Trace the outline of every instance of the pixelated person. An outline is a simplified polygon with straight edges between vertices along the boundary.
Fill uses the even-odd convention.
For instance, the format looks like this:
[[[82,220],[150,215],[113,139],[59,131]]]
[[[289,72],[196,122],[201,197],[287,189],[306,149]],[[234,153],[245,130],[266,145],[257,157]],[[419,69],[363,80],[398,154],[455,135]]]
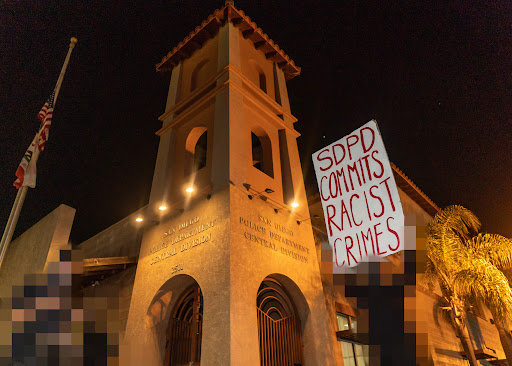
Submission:
[[[116,359],[118,355],[118,346],[108,344],[108,338],[107,325],[100,323],[107,321],[105,315],[107,309],[96,309],[94,305],[96,299],[89,299],[81,297],[82,269],[81,260],[75,260],[81,256],[74,250],[61,250],[60,255],[60,262],[48,263],[48,273],[26,275],[24,286],[13,286],[12,309],[13,332],[12,337],[12,365],[40,366],[45,365],[58,365],[62,366],[73,365],[107,365],[107,359]],[[110,340],[118,338],[110,336]]]

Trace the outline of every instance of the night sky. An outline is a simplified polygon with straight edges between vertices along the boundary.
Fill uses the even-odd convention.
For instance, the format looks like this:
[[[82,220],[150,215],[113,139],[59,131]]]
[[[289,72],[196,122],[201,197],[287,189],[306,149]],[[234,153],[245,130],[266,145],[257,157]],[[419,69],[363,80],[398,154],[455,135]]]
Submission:
[[[378,121],[390,159],[438,205],[460,204],[472,210],[483,222],[483,230],[512,237],[512,3],[508,1],[404,1],[358,0],[311,2],[237,0],[234,5],[242,10],[302,68],[302,74],[288,83],[292,113],[300,120],[294,125],[302,135],[298,140],[309,195],[317,193],[310,154],[344,136],[371,119]],[[15,236],[20,234],[62,203],[78,209],[70,239],[76,245],[147,204],[158,144],[156,132],[161,125],[157,118],[163,113],[170,75],[155,72],[155,64],[216,9],[222,7],[223,1],[47,1],[43,2],[2,0],[0,4],[0,147],[0,225],[3,230],[16,194],[13,183],[17,166],[39,126],[36,116],[55,84],[72,35],[78,38],[54,113],[49,139],[38,163],[37,188],[29,190]]]

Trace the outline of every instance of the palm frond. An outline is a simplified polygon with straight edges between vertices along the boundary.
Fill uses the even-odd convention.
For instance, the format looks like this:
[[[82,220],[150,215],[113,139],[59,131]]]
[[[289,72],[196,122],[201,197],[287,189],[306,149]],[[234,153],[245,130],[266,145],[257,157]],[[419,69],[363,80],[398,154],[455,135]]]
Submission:
[[[422,278],[420,282],[421,285],[427,287],[430,291],[434,291],[435,285],[438,280],[439,282],[439,277],[437,272],[436,271],[435,267],[430,258],[427,257],[426,260],[425,271]]]
[[[460,235],[465,238],[469,238],[480,229],[481,223],[474,213],[468,209],[458,205],[453,205],[445,208],[436,214],[429,227],[435,227],[436,231],[441,231],[442,235],[448,235],[450,238],[452,234]]]
[[[459,253],[464,247],[464,242],[472,236],[480,227],[480,223],[476,215],[469,210],[461,206],[449,206],[437,213],[434,218],[427,227],[427,255],[432,262],[437,272],[446,277],[448,283],[452,273],[458,269]]]
[[[472,296],[482,299],[491,311],[497,317],[500,322],[512,317],[512,291],[505,276],[499,269],[483,258],[468,257],[459,271],[454,274],[454,291],[464,297]]]
[[[501,270],[512,269],[512,240],[496,234],[479,234],[467,242],[468,249],[475,255],[483,257]]]

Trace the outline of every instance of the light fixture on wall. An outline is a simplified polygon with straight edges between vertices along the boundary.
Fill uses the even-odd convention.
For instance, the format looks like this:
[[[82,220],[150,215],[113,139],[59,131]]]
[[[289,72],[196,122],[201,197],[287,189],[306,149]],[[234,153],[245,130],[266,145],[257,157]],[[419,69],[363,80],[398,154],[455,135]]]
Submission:
[[[252,189],[253,193],[252,194],[248,194],[248,198],[252,200],[253,196],[257,196],[266,203],[269,197],[261,194],[264,193],[270,194],[275,192],[273,189],[269,188],[265,188],[265,189],[261,191],[256,191],[253,187]],[[243,187],[248,191],[250,191],[252,186],[248,183],[242,183]],[[231,180],[230,183],[234,185],[234,184]]]
[[[260,199],[266,202],[268,199],[268,197],[261,194],[264,192],[268,194],[275,193],[273,192],[275,191],[270,188],[266,188],[266,189],[260,192],[256,192],[255,195],[258,195]]]
[[[251,187],[252,186],[248,183],[242,183],[242,184],[247,191],[249,191],[249,190]],[[246,195],[248,196],[248,198],[252,200],[253,196],[250,194]]]
[[[275,191],[270,188],[266,188],[266,189],[262,191],[257,193],[259,195],[260,199],[266,202],[268,198],[267,196],[261,194],[264,192],[268,194],[275,193],[273,192]]]
[[[190,187],[187,187],[185,191],[188,193],[192,193],[194,191],[194,187],[192,186],[188,186]]]
[[[161,222],[155,217],[145,217],[141,215],[139,215],[134,219],[135,223],[138,228],[148,228],[159,224]]]
[[[307,218],[302,220],[298,220],[296,221],[299,226],[302,222],[309,220],[311,220],[313,218],[315,219],[320,217],[319,215],[315,214],[316,215],[312,215],[311,218]]]
[[[291,203],[291,207],[295,208],[299,207],[299,203],[295,201]]]
[[[160,211],[164,211],[167,210],[167,206],[165,205],[161,205],[159,208]]]

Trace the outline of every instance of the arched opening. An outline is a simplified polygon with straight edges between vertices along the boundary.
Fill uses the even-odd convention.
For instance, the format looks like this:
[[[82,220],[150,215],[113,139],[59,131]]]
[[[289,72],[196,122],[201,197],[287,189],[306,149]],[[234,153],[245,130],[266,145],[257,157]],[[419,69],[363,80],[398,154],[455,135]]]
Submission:
[[[263,130],[255,132],[251,132],[252,158],[252,165],[257,169],[261,171],[269,176],[273,178],[274,176],[273,169],[272,152],[272,148],[270,139],[266,133]]]
[[[264,92],[267,93],[267,82],[266,75],[262,69],[255,61],[251,59],[249,62],[253,70],[252,73],[251,78],[254,83]]]
[[[200,62],[194,69],[192,73],[191,78],[190,91],[192,92],[196,89],[204,85],[210,76],[211,74],[208,63],[209,63],[209,59],[205,59]]]
[[[201,350],[202,327],[203,299],[201,290],[197,282],[185,290],[173,308],[169,321],[166,344],[165,357],[165,366],[177,366],[188,365],[192,363],[196,366],[200,366]]]
[[[195,127],[189,134],[186,141],[185,148],[185,167],[184,165],[185,173],[185,177],[205,167],[207,163],[207,131],[206,127],[200,126],[202,127]]]
[[[295,306],[290,296],[280,282],[272,278],[267,277],[263,281],[259,288],[257,296],[257,307],[258,329],[260,352],[261,366],[299,366],[304,364],[302,336],[301,323]]]

